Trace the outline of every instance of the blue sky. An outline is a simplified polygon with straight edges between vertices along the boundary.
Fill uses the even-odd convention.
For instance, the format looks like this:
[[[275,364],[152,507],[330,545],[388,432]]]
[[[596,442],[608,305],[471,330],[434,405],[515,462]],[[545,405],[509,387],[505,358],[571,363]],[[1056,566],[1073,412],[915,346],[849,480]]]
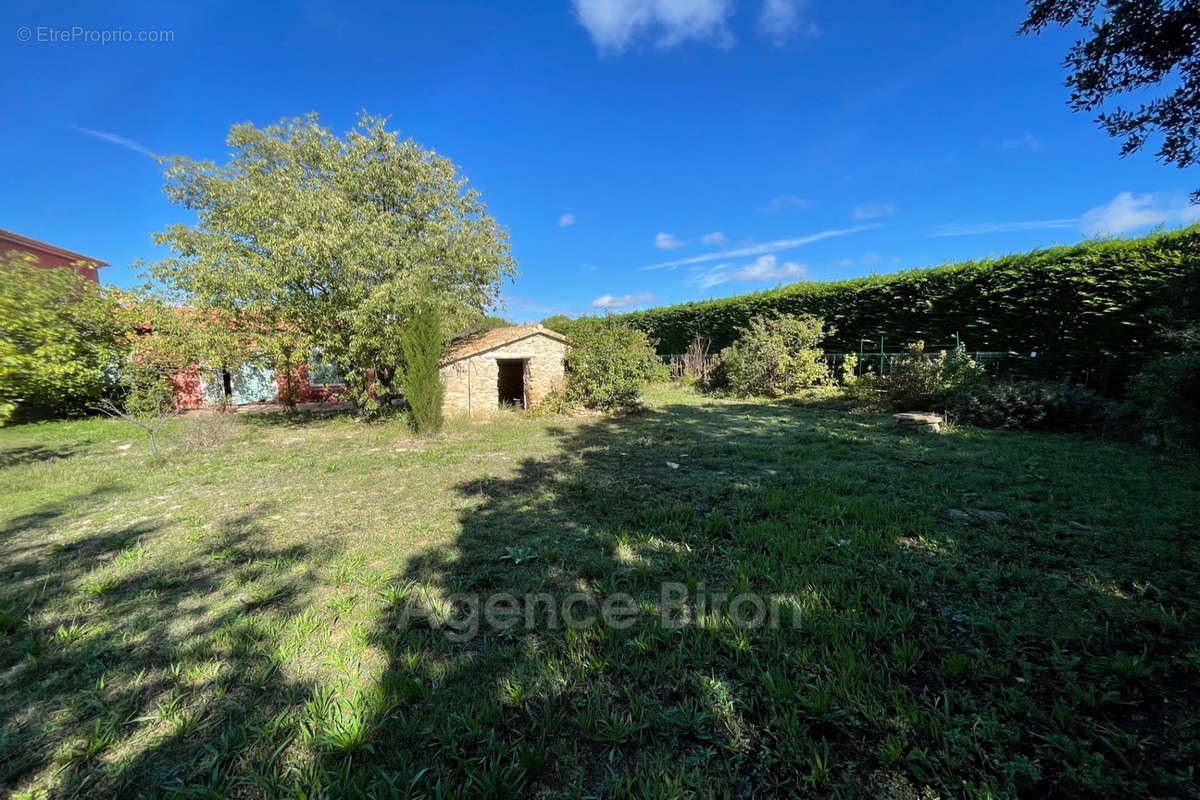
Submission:
[[[1017,37],[1023,2],[835,2],[828,0],[567,0],[484,4],[451,2],[328,3],[60,4],[10,1],[4,5],[0,73],[7,111],[0,132],[0,227],[106,259],[105,282],[134,283],[133,261],[161,257],[149,234],[189,215],[167,203],[152,152],[223,160],[229,124],[265,124],[312,110],[339,133],[363,110],[390,116],[392,127],[456,161],[510,233],[521,275],[505,287],[508,317],[519,320],[728,295],[792,282],[856,276],[1187,223],[1198,215],[1186,205],[1196,174],[1157,164],[1149,151],[1120,160],[1117,143],[1067,107],[1061,61],[1076,31]],[[170,41],[87,42],[112,31],[170,31]]]

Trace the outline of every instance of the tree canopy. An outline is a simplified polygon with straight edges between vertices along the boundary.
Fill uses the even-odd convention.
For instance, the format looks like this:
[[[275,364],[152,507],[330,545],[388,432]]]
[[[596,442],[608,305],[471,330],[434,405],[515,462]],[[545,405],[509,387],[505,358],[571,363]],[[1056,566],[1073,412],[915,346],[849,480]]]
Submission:
[[[86,411],[113,385],[122,336],[114,310],[116,306],[100,287],[67,268],[40,268],[31,254],[14,251],[0,255],[0,424],[19,409],[53,414]]]
[[[1200,156],[1200,4],[1192,0],[1029,0],[1029,15],[1019,32],[1036,33],[1048,26],[1078,24],[1088,29],[1091,37],[1076,41],[1063,62],[1071,72],[1065,83],[1071,90],[1069,105],[1076,111],[1095,112],[1116,96],[1172,82],[1174,86],[1163,95],[1140,104],[1136,109],[1120,108],[1100,112],[1096,120],[1109,135],[1123,140],[1121,155],[1139,151],[1151,136],[1161,132],[1163,139],[1157,155],[1162,162],[1183,168],[1194,164]],[[1193,201],[1200,201],[1200,191],[1193,194]]]
[[[320,125],[316,113],[260,128],[245,123],[232,126],[227,141],[232,156],[225,165],[178,156],[166,158],[166,193],[172,202],[197,212],[197,224],[175,224],[155,236],[155,242],[171,247],[172,256],[150,266],[152,275],[199,306],[247,315],[266,325],[291,325],[341,368],[361,403],[377,397],[379,389],[367,392],[368,375],[387,388],[403,363],[400,330],[413,309],[433,302],[444,316],[447,331],[463,327],[496,305],[502,280],[516,271],[505,230],[489,215],[478,191],[471,188],[452,161],[386,129],[384,119],[363,113],[354,128],[340,138]]]

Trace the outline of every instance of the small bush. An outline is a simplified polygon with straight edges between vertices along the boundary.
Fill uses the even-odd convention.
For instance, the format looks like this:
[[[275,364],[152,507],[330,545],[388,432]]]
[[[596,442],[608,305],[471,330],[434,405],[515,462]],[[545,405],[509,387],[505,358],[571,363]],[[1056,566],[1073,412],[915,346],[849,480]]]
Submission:
[[[185,418],[183,440],[184,446],[189,450],[205,450],[217,447],[229,440],[233,433],[235,423],[232,415],[219,412],[194,414]]]
[[[576,410],[574,403],[569,398],[565,389],[556,388],[545,394],[529,411],[534,416],[542,417],[565,416],[571,416]]]
[[[704,337],[696,336],[689,344],[682,357],[682,376],[695,381],[701,381],[706,378],[712,361],[709,356],[711,341]]]
[[[950,410],[957,420],[982,427],[1050,431],[1086,431],[1101,428],[1114,417],[1111,403],[1088,389],[1074,384],[1033,381],[1013,381],[988,384],[976,384],[962,391],[950,401]]]
[[[853,354],[847,354],[843,360],[840,389],[845,399],[849,401],[851,406],[862,409],[873,409],[878,408],[882,405],[884,398],[884,393],[878,376],[868,368],[861,374],[857,374],[858,362],[857,356]]]
[[[943,406],[952,396],[984,383],[987,378],[983,368],[968,355],[961,344],[952,351],[941,351],[936,355],[926,354],[922,340],[908,346],[908,354],[892,361],[888,373],[882,381],[886,403],[889,407],[904,409],[933,409]]]
[[[1167,443],[1192,448],[1200,448],[1200,350],[1158,358],[1151,362],[1144,371],[1134,377],[1130,385],[1129,406],[1138,416],[1143,427]]]
[[[589,408],[607,411],[637,405],[642,387],[647,381],[668,379],[667,368],[656,355],[652,343],[643,331],[633,329],[611,318],[604,318],[576,326],[572,336],[573,347],[565,358],[568,376],[566,399]]]
[[[401,346],[405,361],[403,386],[412,425],[418,434],[427,435],[436,433],[441,429],[443,422],[442,410],[444,390],[438,368],[443,346],[443,336],[441,315],[435,307],[420,310],[409,319],[401,334]]]
[[[829,370],[823,359],[823,351],[816,346],[823,336],[823,321],[814,315],[785,315],[753,318],[735,343],[721,351],[712,379],[713,388],[727,388],[733,395],[777,397],[794,393],[804,388],[824,383],[829,380]]]

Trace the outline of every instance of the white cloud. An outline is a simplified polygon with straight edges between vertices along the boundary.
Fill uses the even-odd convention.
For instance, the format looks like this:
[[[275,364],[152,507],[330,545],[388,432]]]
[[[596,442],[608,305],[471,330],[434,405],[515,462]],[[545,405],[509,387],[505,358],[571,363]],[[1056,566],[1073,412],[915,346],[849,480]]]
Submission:
[[[576,218],[574,214],[568,213],[564,213],[560,218],[558,222],[558,227],[568,227],[573,226],[576,222]]]
[[[654,301],[657,297],[651,293],[641,293],[637,294],[627,294],[620,296],[615,296],[611,294],[604,294],[594,299],[591,307],[599,309],[616,310],[630,308],[643,303]]]
[[[147,148],[135,141],[113,133],[89,129],[71,125],[70,127],[76,131],[98,139],[134,151],[151,158],[157,158],[157,156]]]
[[[1167,201],[1154,194],[1135,194],[1123,191],[1108,203],[1091,209],[1083,215],[1082,226],[1084,233],[1091,236],[1116,235],[1147,227],[1171,224],[1189,224],[1200,220],[1200,208],[1181,198],[1173,202]]]
[[[759,32],[771,40],[776,46],[780,46],[795,35],[814,36],[820,34],[817,26],[803,19],[801,12],[805,4],[804,0],[763,0],[758,21]]]
[[[728,282],[772,282],[791,281],[803,278],[808,274],[807,266],[794,262],[778,263],[777,255],[769,254],[758,257],[754,262],[732,270],[728,264],[722,264],[707,268],[697,269],[689,280],[690,284],[706,289]]]
[[[1077,227],[1080,221],[1071,217],[1070,219],[1055,219],[1008,222],[993,222],[969,224],[951,223],[938,226],[928,235],[931,237],[941,237],[964,236],[1011,232],[1060,229],[1072,229]]]
[[[1007,150],[1025,148],[1037,151],[1041,146],[1041,142],[1030,133],[1026,132],[1023,136],[1015,138],[1006,139],[1001,142],[1001,149]]]
[[[663,250],[672,250],[679,249],[685,246],[686,242],[678,238],[673,234],[664,232],[660,232],[655,236],[654,245],[657,248]]]
[[[728,242],[727,237],[721,232],[716,231],[704,234],[700,237],[703,244],[710,246],[723,246]]]
[[[1127,191],[1120,193],[1109,202],[1088,210],[1081,217],[1002,222],[968,223],[948,223],[936,227],[927,235],[931,237],[945,237],[1062,229],[1067,230],[1079,230],[1089,236],[1118,235],[1144,228],[1163,225],[1187,225],[1200,221],[1200,207],[1191,204],[1183,196],[1171,198],[1152,193],[1136,194]]]
[[[682,259],[644,266],[639,270],[673,269],[677,267],[752,256],[784,251],[825,239],[843,236],[878,227],[877,225],[861,225],[849,228],[828,230],[802,237],[774,241],[726,251],[719,251]]]
[[[793,194],[783,194],[775,197],[765,206],[760,210],[764,213],[777,213],[787,208],[803,208],[810,205],[810,201],[803,197]]]
[[[884,202],[882,203],[875,203],[861,204],[854,207],[852,214],[852,218],[856,220],[862,220],[873,219],[893,214],[897,211],[895,204],[890,202]]]
[[[634,44],[644,40],[652,40],[659,48],[668,49],[690,40],[711,43],[721,47],[733,45],[733,37],[726,24],[732,12],[732,0],[572,0],[577,20],[589,33],[598,51],[603,54],[620,54]]]

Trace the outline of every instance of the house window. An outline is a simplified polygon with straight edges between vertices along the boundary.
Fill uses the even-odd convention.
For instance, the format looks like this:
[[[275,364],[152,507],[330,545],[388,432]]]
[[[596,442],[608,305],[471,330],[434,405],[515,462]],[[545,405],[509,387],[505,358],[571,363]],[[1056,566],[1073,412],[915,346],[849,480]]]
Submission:
[[[344,378],[337,365],[325,359],[322,351],[318,348],[314,348],[311,353],[308,365],[308,381],[310,386],[319,387],[345,384]]]

